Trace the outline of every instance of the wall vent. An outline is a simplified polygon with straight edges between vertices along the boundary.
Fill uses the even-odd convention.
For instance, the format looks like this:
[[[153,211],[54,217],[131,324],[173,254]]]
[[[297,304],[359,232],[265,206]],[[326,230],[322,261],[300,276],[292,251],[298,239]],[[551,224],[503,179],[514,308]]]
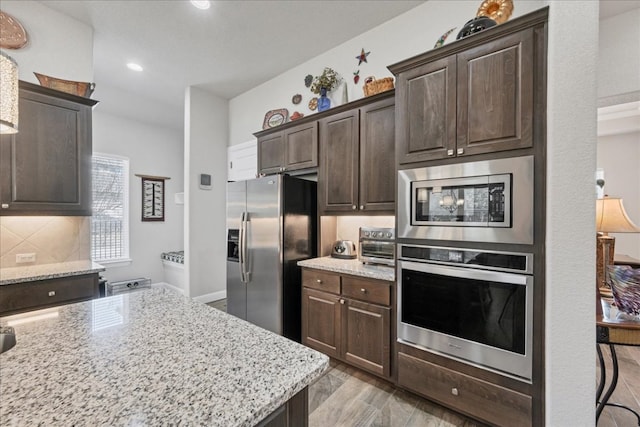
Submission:
[[[144,278],[139,278],[131,279],[109,283],[109,281],[106,285],[106,295],[110,296],[139,289],[147,289],[151,287],[151,278]]]

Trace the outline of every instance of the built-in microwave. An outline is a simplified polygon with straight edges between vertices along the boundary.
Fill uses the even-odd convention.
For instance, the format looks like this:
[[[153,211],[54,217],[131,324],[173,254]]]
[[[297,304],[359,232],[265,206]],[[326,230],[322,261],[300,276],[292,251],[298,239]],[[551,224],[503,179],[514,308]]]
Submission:
[[[398,238],[528,244],[533,244],[533,196],[534,192],[533,169],[533,156],[518,157],[400,170],[398,174]]]

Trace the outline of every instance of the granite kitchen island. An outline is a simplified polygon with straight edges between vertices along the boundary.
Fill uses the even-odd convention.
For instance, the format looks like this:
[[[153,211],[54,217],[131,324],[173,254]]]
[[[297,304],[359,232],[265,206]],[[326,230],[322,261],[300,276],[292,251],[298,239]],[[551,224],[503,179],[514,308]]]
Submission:
[[[253,426],[273,417],[283,420],[291,417],[291,412],[306,419],[306,388],[328,368],[329,360],[327,356],[220,311],[165,289],[152,289],[1,318],[0,326],[14,325],[18,345],[0,356],[0,419],[3,425],[135,425],[139,426],[172,425]],[[304,408],[297,404],[304,401]]]

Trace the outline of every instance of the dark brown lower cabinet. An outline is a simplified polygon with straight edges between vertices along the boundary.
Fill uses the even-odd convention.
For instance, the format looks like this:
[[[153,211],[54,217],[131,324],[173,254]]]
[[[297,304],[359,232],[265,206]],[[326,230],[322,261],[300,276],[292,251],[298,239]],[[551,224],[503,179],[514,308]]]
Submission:
[[[295,395],[288,401],[277,409],[258,424],[257,427],[304,427],[308,426],[308,389],[306,386],[304,389]]]
[[[344,357],[347,362],[382,376],[390,377],[390,308],[367,304],[353,300],[345,299],[346,317],[344,321],[345,325],[344,347]]]
[[[74,276],[5,285],[0,286],[0,316],[9,315],[32,310],[88,300],[99,297],[98,273]]]
[[[532,400],[530,396],[477,378],[472,377],[433,363],[399,352],[398,357],[398,384],[403,387],[448,407],[479,420],[498,426],[510,427],[515,426],[523,427],[532,425]]]
[[[332,357],[339,358],[341,353],[341,321],[342,315],[341,310],[340,297],[332,294],[307,288],[303,288],[302,317],[302,325],[303,343]]]
[[[303,285],[302,298],[302,343],[333,357],[388,379],[391,377],[392,308],[391,310],[392,283],[379,280],[365,279],[307,269],[303,269],[302,277]]]

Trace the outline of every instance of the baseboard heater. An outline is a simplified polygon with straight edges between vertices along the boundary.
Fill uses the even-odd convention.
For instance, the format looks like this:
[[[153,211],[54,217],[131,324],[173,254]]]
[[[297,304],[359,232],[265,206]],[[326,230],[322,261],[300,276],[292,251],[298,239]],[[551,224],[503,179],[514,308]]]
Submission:
[[[106,295],[111,296],[140,289],[146,289],[151,287],[151,278],[136,278],[134,279],[125,280],[111,283],[107,282],[106,287]]]

